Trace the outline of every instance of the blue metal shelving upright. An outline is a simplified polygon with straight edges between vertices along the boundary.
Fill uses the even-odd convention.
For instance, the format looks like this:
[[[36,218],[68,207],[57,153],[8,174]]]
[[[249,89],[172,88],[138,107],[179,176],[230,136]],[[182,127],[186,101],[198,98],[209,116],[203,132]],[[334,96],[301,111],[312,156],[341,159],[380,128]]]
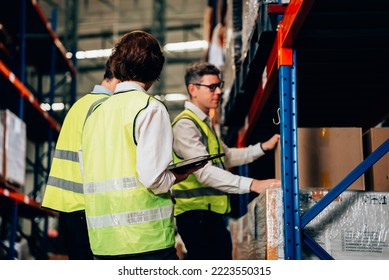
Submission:
[[[297,139],[297,133],[296,78],[296,68],[291,49],[285,49],[281,51],[287,58],[280,61],[279,66],[280,110],[281,126],[280,130],[281,138],[281,154],[282,186],[283,190],[284,220],[285,259],[301,259],[301,244],[300,221],[298,176]]]

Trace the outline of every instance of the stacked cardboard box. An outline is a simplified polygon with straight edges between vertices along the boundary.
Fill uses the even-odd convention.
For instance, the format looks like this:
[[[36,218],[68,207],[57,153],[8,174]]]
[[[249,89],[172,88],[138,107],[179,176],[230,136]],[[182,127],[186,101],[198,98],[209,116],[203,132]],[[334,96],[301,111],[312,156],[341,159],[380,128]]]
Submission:
[[[255,24],[257,19],[259,10],[261,7],[263,3],[256,0],[248,0],[242,2],[242,57],[242,61],[245,61],[244,60],[247,55],[251,38],[254,31]]]
[[[322,128],[298,128],[298,164],[299,182],[300,188],[304,188],[308,189],[315,188],[320,188],[331,189],[337,184],[357,166],[363,161],[362,128],[337,127],[327,128]],[[280,145],[278,145],[275,155],[275,169],[277,178],[281,178],[281,163]],[[364,174],[347,189],[351,190],[365,190]]]
[[[249,244],[252,243],[248,240],[249,236],[246,233],[248,232],[247,227],[247,215],[237,219],[233,218],[229,219],[229,223],[228,225],[230,233],[231,233],[233,249],[232,255],[233,259],[237,260],[242,259],[253,259],[249,253]]]
[[[303,230],[307,233],[334,258],[347,260],[358,259],[389,259],[389,193],[381,192],[355,191],[345,191],[308,224]],[[273,189],[265,192],[251,202],[249,206],[249,210],[245,217],[248,226],[244,235],[248,236],[246,245],[250,248],[246,256],[240,256],[241,259],[284,259],[284,244],[282,194],[282,189]],[[318,189],[316,190],[301,190],[300,197],[301,213],[304,213],[328,193],[328,190]],[[316,255],[306,247],[303,251],[303,259],[319,259]]]
[[[248,206],[248,212],[242,217],[230,224],[230,229],[233,241],[234,255],[234,259],[244,259],[248,260],[255,259],[261,260],[266,259],[270,260],[283,259],[283,244],[282,193],[280,189],[269,190],[255,198]]]
[[[0,112],[1,125],[0,127],[3,135],[1,148],[2,158],[1,156],[2,163],[1,167],[4,180],[9,183],[18,190],[23,187],[25,183],[26,165],[26,143],[27,145],[26,127],[25,123],[17,116],[8,109]]]
[[[366,178],[366,189],[369,190],[389,192],[389,152],[380,159],[380,160],[376,162],[368,172]],[[389,128],[371,128],[364,136],[365,155],[366,157],[369,155],[381,145],[389,138]]]

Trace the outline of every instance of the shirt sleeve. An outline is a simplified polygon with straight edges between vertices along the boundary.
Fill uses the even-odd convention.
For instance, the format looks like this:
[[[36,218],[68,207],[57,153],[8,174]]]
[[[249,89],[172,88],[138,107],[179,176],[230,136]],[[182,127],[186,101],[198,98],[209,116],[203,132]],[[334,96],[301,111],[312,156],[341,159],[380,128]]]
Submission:
[[[260,143],[246,147],[242,148],[230,148],[222,142],[223,148],[223,149],[226,155],[225,158],[225,164],[226,168],[229,168],[246,164],[250,163],[257,159],[265,154],[261,147]]]
[[[226,170],[214,166],[210,163],[209,163],[194,173],[198,181],[208,186],[225,192],[241,194],[244,193],[248,193],[251,183],[253,179],[251,178],[236,175]],[[182,119],[175,124],[173,128],[174,142],[173,147],[178,156],[187,159],[203,155],[208,154],[205,144],[202,143],[201,134],[192,120]],[[228,156],[235,156],[234,151],[228,151],[229,155]],[[247,150],[246,154],[250,154]],[[241,156],[238,152],[237,156]],[[225,157],[227,158],[227,152]]]
[[[136,163],[139,181],[147,188],[156,194],[165,193],[169,191],[176,179],[173,173],[167,170],[168,165],[172,163],[173,159],[172,154],[173,135],[169,115],[165,107],[157,101],[151,101],[149,105],[145,110],[141,112],[136,120],[135,129],[135,137],[137,141],[137,165]]]

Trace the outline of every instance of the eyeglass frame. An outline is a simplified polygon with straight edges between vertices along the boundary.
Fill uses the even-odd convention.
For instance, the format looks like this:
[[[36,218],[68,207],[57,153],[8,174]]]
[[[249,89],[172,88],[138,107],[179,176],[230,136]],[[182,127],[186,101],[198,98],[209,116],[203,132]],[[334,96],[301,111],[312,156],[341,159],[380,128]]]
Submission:
[[[217,88],[223,89],[224,83],[224,81],[220,81],[219,83],[207,85],[205,84],[196,83],[192,83],[193,85],[198,86],[202,86],[207,87],[210,91],[211,92],[215,92]]]

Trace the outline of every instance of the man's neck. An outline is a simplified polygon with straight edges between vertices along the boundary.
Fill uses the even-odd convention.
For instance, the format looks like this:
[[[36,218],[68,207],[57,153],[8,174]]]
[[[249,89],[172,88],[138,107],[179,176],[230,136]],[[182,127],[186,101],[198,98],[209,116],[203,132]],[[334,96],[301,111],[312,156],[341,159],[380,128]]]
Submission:
[[[210,111],[209,109],[201,106],[197,103],[192,100],[190,102],[192,103],[203,112],[207,115],[209,115],[209,111]]]

